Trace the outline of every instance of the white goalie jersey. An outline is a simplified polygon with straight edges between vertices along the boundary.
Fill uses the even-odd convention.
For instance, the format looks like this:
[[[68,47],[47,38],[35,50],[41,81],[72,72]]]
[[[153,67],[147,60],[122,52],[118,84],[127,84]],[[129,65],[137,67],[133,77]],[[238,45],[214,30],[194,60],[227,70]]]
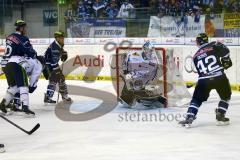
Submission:
[[[22,66],[25,70],[27,74],[29,77],[29,86],[34,87],[38,86],[37,85],[37,83],[42,72],[42,64],[36,59],[32,59],[32,58],[16,56],[12,56],[9,60],[8,62],[13,62],[17,63]]]
[[[131,52],[127,54],[125,60],[124,58],[123,67],[124,72],[125,70],[126,76],[126,80],[128,80],[132,89],[134,90],[138,90],[142,89],[153,80],[156,76],[158,68],[158,58],[155,51],[154,52],[145,54],[143,51],[134,51],[136,52]]]

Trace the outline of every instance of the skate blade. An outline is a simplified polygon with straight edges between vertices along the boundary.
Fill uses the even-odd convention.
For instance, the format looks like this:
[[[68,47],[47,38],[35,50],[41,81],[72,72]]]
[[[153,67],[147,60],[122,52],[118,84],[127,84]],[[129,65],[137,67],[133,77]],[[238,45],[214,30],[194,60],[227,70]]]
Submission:
[[[69,104],[73,103],[73,100],[69,101],[65,100],[63,100],[64,103]]]
[[[0,148],[0,153],[4,153],[5,151],[5,149],[4,148]]]
[[[181,126],[187,129],[191,128],[191,124],[180,124]]]
[[[23,113],[23,117],[28,118],[35,118],[36,116],[32,114],[27,114]]]
[[[50,103],[44,102],[44,105],[47,106],[53,106],[57,104],[58,103]]]
[[[226,126],[230,124],[230,122],[229,121],[225,122],[220,121],[216,121],[216,125],[219,126]]]
[[[7,113],[1,112],[0,115],[4,116],[8,116],[13,115],[13,112],[8,111]]]

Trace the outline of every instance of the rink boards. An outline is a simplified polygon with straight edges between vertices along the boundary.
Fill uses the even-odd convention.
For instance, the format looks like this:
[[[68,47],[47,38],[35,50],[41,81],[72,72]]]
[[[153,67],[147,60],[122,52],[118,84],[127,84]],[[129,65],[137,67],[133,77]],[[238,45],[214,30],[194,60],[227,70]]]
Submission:
[[[162,47],[168,50],[172,49],[175,63],[178,67],[181,74],[182,73],[184,81],[191,84],[197,81],[197,75],[194,66],[192,62],[192,57],[196,51],[197,47],[193,45],[195,43],[193,38],[171,38],[167,39],[157,38],[93,38],[67,38],[65,41],[66,44],[64,48],[68,53],[69,57],[67,62],[64,65],[64,71],[68,79],[89,80],[115,80],[116,75],[115,68],[115,59],[113,55],[117,54],[116,53],[116,48],[120,46],[136,47],[140,47],[145,41],[149,40],[153,42],[156,47]],[[233,90],[240,90],[240,70],[237,68],[240,68],[239,56],[240,52],[240,48],[238,45],[238,39],[229,38],[221,39],[216,39],[215,37],[214,41],[218,40],[228,45],[233,63],[232,67],[226,71],[228,77],[229,77]],[[32,44],[39,55],[43,55],[47,48],[50,43],[54,39],[31,39]],[[0,55],[4,53],[4,41],[0,39]]]

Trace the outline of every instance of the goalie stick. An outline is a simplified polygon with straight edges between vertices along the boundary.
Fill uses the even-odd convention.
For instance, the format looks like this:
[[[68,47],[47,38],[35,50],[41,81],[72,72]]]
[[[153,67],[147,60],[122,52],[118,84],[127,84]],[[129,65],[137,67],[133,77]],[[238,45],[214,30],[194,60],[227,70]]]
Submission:
[[[29,135],[30,135],[36,131],[40,126],[40,124],[38,123],[31,129],[33,130],[28,131],[19,126],[5,117],[2,115],[0,115],[0,117],[8,122],[22,131]]]

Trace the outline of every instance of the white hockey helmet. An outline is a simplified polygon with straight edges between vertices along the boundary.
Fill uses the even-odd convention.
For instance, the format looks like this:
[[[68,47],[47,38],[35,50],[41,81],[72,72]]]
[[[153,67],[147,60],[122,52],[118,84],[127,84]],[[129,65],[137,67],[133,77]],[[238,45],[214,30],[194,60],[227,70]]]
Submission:
[[[154,49],[154,45],[149,41],[148,41],[144,43],[142,49],[144,53],[151,53]]]

